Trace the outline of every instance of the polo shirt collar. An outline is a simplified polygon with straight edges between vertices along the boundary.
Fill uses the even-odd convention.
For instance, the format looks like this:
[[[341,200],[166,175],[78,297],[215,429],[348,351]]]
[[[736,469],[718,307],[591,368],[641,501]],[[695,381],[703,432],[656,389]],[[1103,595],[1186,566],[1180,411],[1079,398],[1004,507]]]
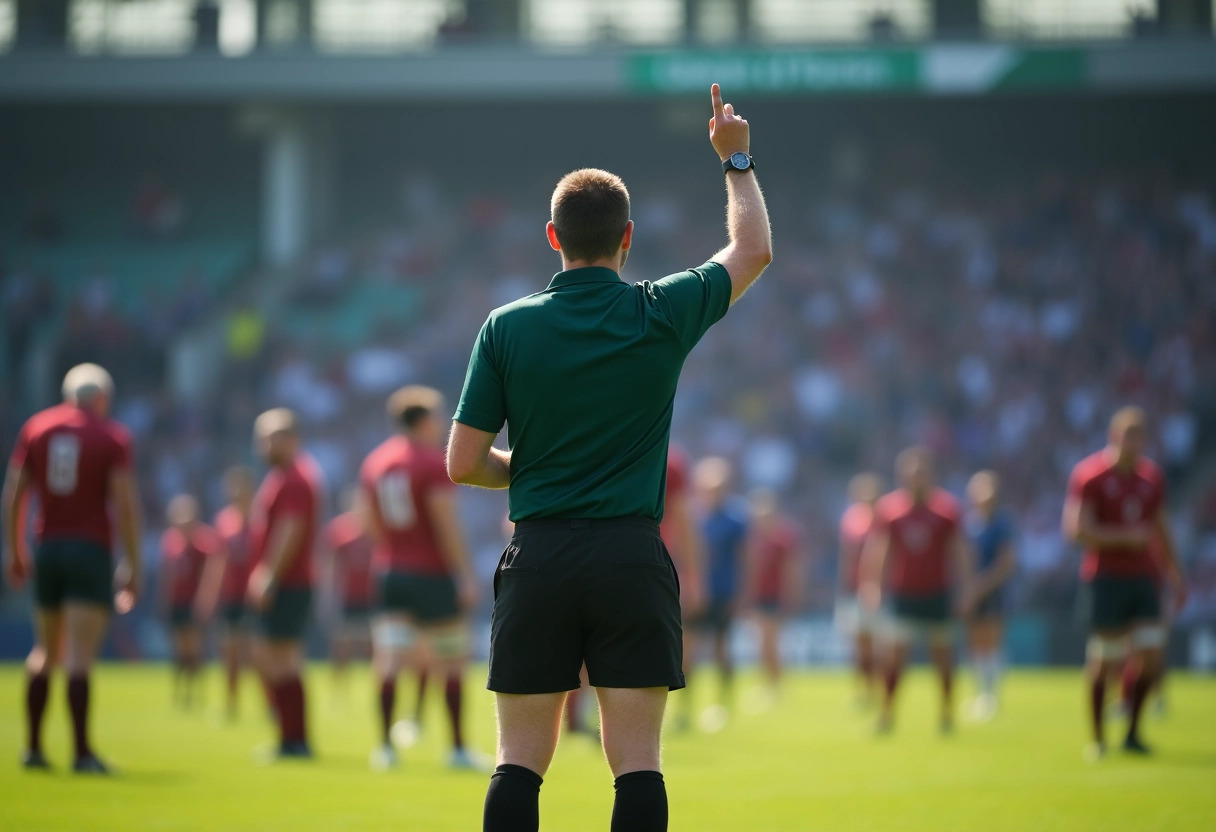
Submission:
[[[554,275],[548,289],[555,289],[582,284],[595,283],[618,283],[622,282],[617,272],[607,267],[596,267],[592,266],[572,269],[560,272]]]

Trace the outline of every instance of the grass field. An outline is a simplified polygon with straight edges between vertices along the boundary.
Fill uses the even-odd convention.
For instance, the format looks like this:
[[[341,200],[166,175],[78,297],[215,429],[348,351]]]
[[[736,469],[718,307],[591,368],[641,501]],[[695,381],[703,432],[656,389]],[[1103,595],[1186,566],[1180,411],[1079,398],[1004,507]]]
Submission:
[[[1170,682],[1168,715],[1146,717],[1146,737],[1159,751],[1152,759],[1129,759],[1116,752],[1096,766],[1083,762],[1082,692],[1078,672],[1017,673],[1007,681],[1005,710],[990,724],[961,726],[947,739],[935,733],[932,683],[923,673],[908,679],[895,735],[878,739],[870,734],[870,718],[852,706],[848,680],[841,674],[795,674],[778,705],[757,714],[742,706],[721,733],[668,736],[666,762],[673,830],[896,830],[914,832],[1061,830],[1205,832],[1216,829],[1216,679],[1175,675]],[[63,772],[70,754],[62,681],[55,680],[46,746],[58,768],[54,774],[25,774],[15,763],[23,738],[21,669],[0,666],[0,828],[8,832],[167,832],[196,829],[211,832],[349,832],[478,830],[486,779],[484,774],[447,771],[442,762],[447,740],[438,696],[428,703],[428,730],[397,771],[371,773],[366,759],[373,739],[372,688],[364,674],[353,677],[346,700],[337,696],[324,667],[312,670],[311,720],[319,761],[262,766],[252,752],[271,737],[252,684],[246,685],[244,718],[229,724],[217,718],[218,673],[211,678],[208,706],[186,715],[169,706],[167,670],[160,667],[105,667],[95,679],[95,745],[123,773],[110,780],[79,778]],[[612,797],[611,779],[594,744],[578,736],[564,739],[542,790],[542,830],[606,830]],[[474,678],[468,706],[469,735],[480,749],[492,750],[492,699]],[[701,699],[713,695],[712,678],[694,688]],[[754,682],[745,678],[738,687],[744,703]]]

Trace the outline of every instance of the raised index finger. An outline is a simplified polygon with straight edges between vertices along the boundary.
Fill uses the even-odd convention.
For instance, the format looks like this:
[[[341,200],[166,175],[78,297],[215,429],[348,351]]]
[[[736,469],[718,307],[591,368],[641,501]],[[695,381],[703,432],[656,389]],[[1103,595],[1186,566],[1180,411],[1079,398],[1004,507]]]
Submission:
[[[723,104],[719,85],[715,83],[711,85],[711,99],[714,115],[716,117],[723,117]]]

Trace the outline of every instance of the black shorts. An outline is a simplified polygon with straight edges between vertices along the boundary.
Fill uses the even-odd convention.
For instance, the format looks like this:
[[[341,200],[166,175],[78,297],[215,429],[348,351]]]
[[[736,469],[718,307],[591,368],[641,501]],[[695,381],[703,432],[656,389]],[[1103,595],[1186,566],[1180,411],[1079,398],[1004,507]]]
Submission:
[[[176,604],[171,607],[169,621],[171,629],[175,631],[192,627],[195,623],[193,607],[189,604]]]
[[[395,571],[380,573],[375,579],[376,611],[380,613],[408,615],[419,624],[425,624],[452,620],[461,617],[455,582],[449,576]]]
[[[543,520],[521,521],[495,572],[488,688],[499,693],[532,694],[577,690],[580,668],[585,661],[592,686],[627,688],[662,687],[683,688],[681,620],[678,577],[654,521],[643,517],[593,520]]]
[[[762,598],[756,601],[756,610],[763,615],[770,617],[781,617],[783,610],[783,605],[781,599],[770,599]]]
[[[58,609],[66,602],[88,603],[113,610],[114,586],[114,570],[110,550],[103,545],[87,540],[53,540],[43,542],[37,546],[34,562],[34,592],[37,605],[45,609]]]
[[[731,601],[724,599],[715,599],[709,601],[701,612],[690,619],[689,625],[691,629],[711,632],[716,635],[726,634],[730,629],[733,619]]]
[[[909,596],[893,595],[891,605],[892,613],[896,619],[906,621],[915,625],[940,625],[949,623],[951,619],[951,609],[950,596],[944,593],[930,596]]]
[[[270,641],[298,641],[304,638],[308,622],[312,598],[312,590],[308,587],[279,587],[273,596],[270,604],[260,615],[260,628],[263,636]]]
[[[250,624],[249,615],[249,611],[245,604],[240,601],[224,603],[222,611],[222,620],[226,628],[230,630],[248,629]]]
[[[1160,590],[1150,577],[1096,577],[1085,584],[1085,601],[1087,605],[1090,629],[1094,631],[1123,631],[1136,624],[1158,622],[1161,617]]]

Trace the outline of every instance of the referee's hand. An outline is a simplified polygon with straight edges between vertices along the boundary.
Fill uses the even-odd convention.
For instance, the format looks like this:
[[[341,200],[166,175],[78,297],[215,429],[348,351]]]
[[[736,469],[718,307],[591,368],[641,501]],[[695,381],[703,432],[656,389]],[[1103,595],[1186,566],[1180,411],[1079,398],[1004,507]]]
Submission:
[[[748,153],[750,149],[750,129],[747,121],[735,113],[731,103],[723,104],[719,85],[715,83],[711,87],[711,99],[713,110],[713,116],[709,121],[709,135],[711,143],[723,162],[736,152]]]

